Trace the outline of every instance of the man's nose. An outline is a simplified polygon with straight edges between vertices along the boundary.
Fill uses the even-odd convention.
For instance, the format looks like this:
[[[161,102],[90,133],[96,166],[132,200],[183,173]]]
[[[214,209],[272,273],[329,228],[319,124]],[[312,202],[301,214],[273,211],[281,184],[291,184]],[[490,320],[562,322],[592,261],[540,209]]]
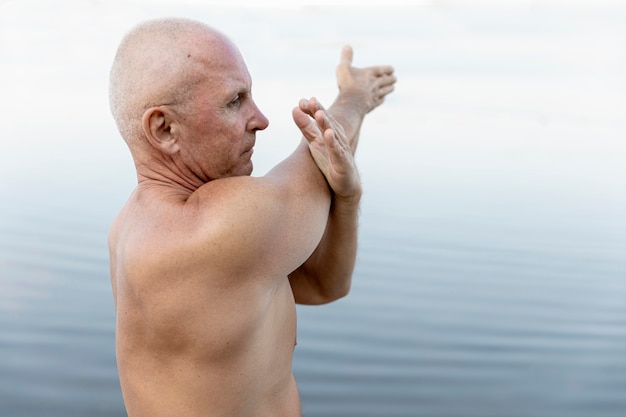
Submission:
[[[265,115],[259,109],[255,103],[254,105],[254,114],[251,123],[250,128],[255,131],[262,130],[266,129],[269,125],[269,121]]]

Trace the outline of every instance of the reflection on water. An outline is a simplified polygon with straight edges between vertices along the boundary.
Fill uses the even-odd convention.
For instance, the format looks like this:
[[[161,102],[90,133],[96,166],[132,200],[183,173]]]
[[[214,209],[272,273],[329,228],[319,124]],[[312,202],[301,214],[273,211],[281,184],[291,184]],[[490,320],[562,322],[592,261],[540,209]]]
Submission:
[[[619,416],[626,410],[626,359],[623,353],[626,346],[626,267],[623,243],[597,241],[573,242],[572,247],[554,243],[548,233],[540,235],[543,247],[512,246],[503,241],[474,239],[487,224],[473,224],[475,233],[468,228],[467,235],[445,240],[440,236],[450,233],[440,222],[432,229],[423,226],[404,228],[389,215],[386,222],[376,222],[392,229],[394,234],[364,226],[364,240],[356,276],[357,284],[352,296],[327,309],[300,309],[300,344],[295,367],[309,416],[381,416]],[[423,218],[422,223],[427,224],[434,219]]]
[[[315,65],[297,71],[313,56],[320,56],[319,68],[333,69],[340,44],[351,38],[360,64],[395,62],[400,79],[395,96],[366,122],[359,157],[366,192],[362,208],[360,249],[352,293],[345,299],[324,307],[299,307],[299,339],[294,364],[306,417],[561,417],[620,417],[626,414],[626,177],[624,131],[623,41],[626,37],[624,14],[603,11],[478,11],[432,7],[353,13],[338,10],[330,20],[320,7],[271,13],[212,11],[198,5],[192,16],[216,20],[240,42],[255,77],[255,98],[274,124],[258,141],[254,164],[261,173],[293,145],[274,138],[294,136],[288,114],[298,97],[316,93],[333,73],[322,74]],[[0,171],[0,415],[14,417],[124,416],[114,359],[114,317],[108,274],[105,230],[128,194],[134,179],[129,157],[106,114],[104,76],[100,71],[111,58],[83,45],[82,51],[93,59],[94,74],[83,73],[78,90],[67,73],[41,93],[67,92],[74,107],[50,108],[45,123],[32,123],[20,106],[12,106],[3,141],[8,156]],[[119,13],[133,23],[149,13],[135,8],[127,14],[96,1],[87,9],[86,35],[111,53],[118,39],[102,40]],[[19,51],[43,46],[20,37],[23,44],[0,45],[0,51],[12,60],[0,60],[3,82],[41,64],[36,58],[29,67]],[[270,47],[284,60],[264,67]],[[393,22],[374,36],[371,29],[380,19]],[[50,36],[80,42],[75,35],[51,31]],[[68,113],[92,118],[67,125]],[[26,28],[2,17],[3,28]],[[309,24],[325,29],[314,33],[297,29]],[[36,27],[55,22],[42,14]],[[8,3],[0,13],[13,10],[22,3]],[[60,100],[57,95],[40,101],[50,103]]]
[[[114,353],[114,318],[108,279],[108,263],[106,249],[106,224],[100,219],[89,218],[91,213],[78,210],[56,212],[32,211],[15,203],[7,204],[5,199],[0,226],[0,370],[0,415],[13,417],[52,416],[103,416],[122,415],[123,410],[116,371]],[[46,203],[40,201],[37,208],[44,209]],[[20,204],[29,204],[28,199],[21,198]]]

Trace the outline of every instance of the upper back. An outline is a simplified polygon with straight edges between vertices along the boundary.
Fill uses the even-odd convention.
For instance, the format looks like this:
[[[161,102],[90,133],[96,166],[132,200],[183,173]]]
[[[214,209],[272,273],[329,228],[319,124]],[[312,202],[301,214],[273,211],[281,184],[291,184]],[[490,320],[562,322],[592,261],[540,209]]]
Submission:
[[[271,207],[287,203],[264,181],[246,176],[211,182],[183,201],[153,189],[139,189],[131,197],[112,225],[109,236],[112,283],[117,313],[117,352],[120,377],[126,403],[138,404],[146,398],[155,404],[169,397],[168,404],[158,406],[164,410],[174,402],[190,397],[192,402],[224,401],[242,391],[242,386],[249,386],[246,395],[252,405],[255,401],[254,395],[271,388],[273,384],[284,386],[291,375],[290,368],[295,336],[295,306],[287,275],[308,257],[320,239],[305,227],[297,227],[298,210]],[[195,386],[201,391],[195,392],[189,386],[191,375],[197,375],[203,368],[204,382]],[[241,398],[232,397],[229,403],[245,405]],[[208,394],[217,385],[221,387],[214,398]],[[151,390],[152,395],[137,395],[141,390]],[[161,384],[168,384],[168,393],[162,392]],[[162,382],[154,375],[168,375]],[[143,411],[152,404],[142,403]]]

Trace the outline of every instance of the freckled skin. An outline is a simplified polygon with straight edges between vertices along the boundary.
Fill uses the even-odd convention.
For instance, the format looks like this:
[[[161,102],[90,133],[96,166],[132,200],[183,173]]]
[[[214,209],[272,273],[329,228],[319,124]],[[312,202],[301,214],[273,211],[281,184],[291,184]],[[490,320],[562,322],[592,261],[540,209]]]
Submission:
[[[184,105],[156,104],[142,112],[139,137],[126,137],[137,169],[138,185],[110,228],[109,237],[111,280],[116,309],[116,352],[123,397],[130,417],[295,417],[301,415],[299,395],[290,365],[296,340],[295,303],[324,304],[348,293],[356,254],[358,207],[362,188],[353,158],[363,117],[382,102],[395,83],[392,67],[353,68],[351,48],[344,49],[337,74],[340,91],[335,103],[326,111],[316,99],[302,100],[293,111],[293,119],[304,136],[292,154],[263,177],[252,177],[252,151],[257,133],[269,124],[252,99],[250,75],[237,49],[226,37],[196,23],[178,20],[174,23],[193,26],[193,30],[175,32],[177,45],[191,50],[185,55],[194,74],[201,74]],[[123,119],[125,112],[113,110],[121,132],[134,132]],[[158,39],[158,31],[172,21],[153,24],[155,33],[145,39]],[[125,62],[115,62],[118,75],[129,76]],[[116,109],[134,110],[126,102],[118,101]],[[129,48],[130,56],[146,52]],[[146,77],[147,70],[141,68],[136,75]],[[125,84],[113,78],[113,88]]]

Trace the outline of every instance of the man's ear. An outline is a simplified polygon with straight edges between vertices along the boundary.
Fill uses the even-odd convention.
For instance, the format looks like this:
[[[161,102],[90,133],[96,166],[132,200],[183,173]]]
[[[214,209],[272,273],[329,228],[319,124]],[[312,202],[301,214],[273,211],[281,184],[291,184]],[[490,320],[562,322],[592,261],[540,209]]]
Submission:
[[[151,145],[168,155],[172,155],[176,153],[181,149],[178,141],[178,137],[172,133],[172,125],[174,122],[172,115],[163,105],[159,107],[152,107],[145,111],[142,118],[142,126],[147,139]]]

